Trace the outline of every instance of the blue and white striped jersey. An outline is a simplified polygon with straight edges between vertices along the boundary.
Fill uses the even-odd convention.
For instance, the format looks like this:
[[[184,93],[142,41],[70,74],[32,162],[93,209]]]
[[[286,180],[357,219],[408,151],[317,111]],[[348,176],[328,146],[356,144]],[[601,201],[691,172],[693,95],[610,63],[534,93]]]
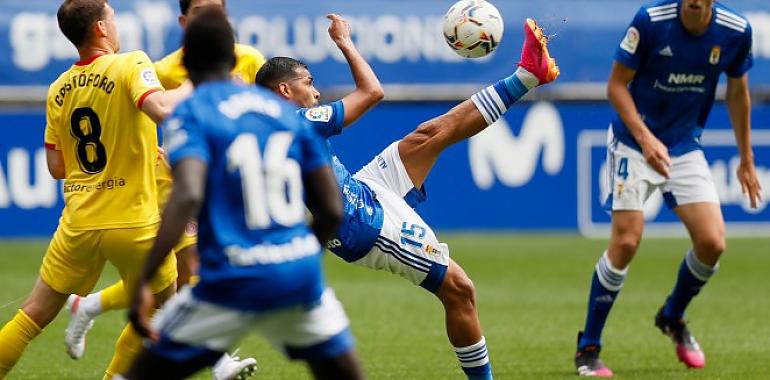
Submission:
[[[751,26],[743,16],[717,2],[714,3],[711,23],[705,34],[698,36],[691,35],[683,26],[680,20],[681,0],[662,0],[643,6],[635,16],[616,52],[615,61],[637,71],[629,88],[635,104],[643,120],[657,138],[669,148],[670,154],[677,156],[700,148],[700,138],[714,101],[715,90],[722,72],[731,77],[741,77],[751,68],[753,61],[751,52],[752,38]],[[615,137],[625,144],[639,150],[639,146],[618,115],[613,119],[613,130]]]

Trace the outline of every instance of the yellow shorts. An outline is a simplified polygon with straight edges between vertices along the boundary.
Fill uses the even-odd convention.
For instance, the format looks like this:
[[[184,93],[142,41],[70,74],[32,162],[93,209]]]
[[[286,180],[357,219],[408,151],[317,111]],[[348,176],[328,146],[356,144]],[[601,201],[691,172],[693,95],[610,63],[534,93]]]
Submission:
[[[51,288],[60,293],[85,296],[90,293],[101,275],[105,262],[108,261],[116,267],[127,289],[132,289],[141,273],[147,256],[156,236],[159,224],[153,224],[145,227],[97,230],[71,230],[65,223],[60,223],[52,239],[45,256],[40,271],[40,276]],[[152,290],[157,293],[176,282],[176,256],[170,253],[151,283]]]
[[[162,214],[173,187],[173,179],[170,166],[166,160],[165,155],[161,155],[156,172],[156,180],[159,205],[158,206]],[[173,248],[176,253],[180,253],[183,249],[188,247],[197,243],[197,235],[198,227],[196,222],[190,221],[187,225],[183,234],[179,241]]]

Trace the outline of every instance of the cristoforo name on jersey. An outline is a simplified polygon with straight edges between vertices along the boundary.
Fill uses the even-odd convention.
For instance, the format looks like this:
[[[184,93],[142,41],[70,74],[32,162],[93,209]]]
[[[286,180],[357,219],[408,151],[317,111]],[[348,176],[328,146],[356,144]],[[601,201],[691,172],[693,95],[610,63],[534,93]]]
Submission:
[[[83,72],[79,74],[71,76],[69,81],[62,84],[55,98],[55,103],[59,106],[63,105],[65,96],[75,88],[92,87],[100,89],[109,95],[111,94],[115,87],[115,82],[109,79],[109,78],[98,73],[89,73]]]

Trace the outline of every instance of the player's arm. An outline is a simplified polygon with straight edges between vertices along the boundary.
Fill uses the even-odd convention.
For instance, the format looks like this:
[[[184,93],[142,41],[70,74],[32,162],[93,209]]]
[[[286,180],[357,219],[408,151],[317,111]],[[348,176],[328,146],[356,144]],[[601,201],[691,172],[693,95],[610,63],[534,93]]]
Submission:
[[[320,242],[325,243],[332,235],[343,219],[343,205],[338,186],[332,170],[329,165],[324,165],[304,175],[303,179],[306,189],[306,205],[313,215],[311,227]]]
[[[166,206],[156,240],[152,247],[137,286],[134,290],[134,294],[129,316],[131,322],[138,333],[142,336],[157,340],[157,332],[150,330],[150,311],[153,305],[153,296],[149,286],[150,282],[183,233],[187,222],[196,216],[202,203],[205,190],[207,164],[203,160],[193,157],[181,159],[173,168],[174,182],[173,189]]]
[[[152,92],[143,99],[140,105],[141,110],[147,114],[152,120],[158,123],[170,115],[176,106],[182,101],[191,95],[193,88],[192,83],[188,80],[183,83],[180,87],[172,90]]]
[[[743,194],[748,195],[750,202],[752,208],[757,208],[757,202],[762,200],[762,191],[755,167],[753,150],[751,145],[750,130],[750,113],[751,103],[748,82],[748,75],[745,74],[739,77],[727,77],[727,82],[726,101],[731,121],[733,127],[740,158],[740,162],[737,172],[737,177],[741,185]]]
[[[342,99],[344,106],[344,126],[350,125],[380,101],[384,96],[384,92],[376,75],[370,66],[357,50],[350,36],[351,29],[347,21],[335,14],[330,14],[326,17],[333,21],[328,30],[331,38],[343,54],[348,63],[356,86],[355,90]]]
[[[46,157],[47,165],[49,172],[54,179],[65,179],[65,166],[63,157],[62,152],[53,148],[46,148]]]
[[[613,65],[607,86],[607,95],[610,102],[641,148],[646,161],[659,173],[668,178],[671,162],[667,147],[656,138],[642,120],[627,85],[634,79],[636,71],[616,61]]]

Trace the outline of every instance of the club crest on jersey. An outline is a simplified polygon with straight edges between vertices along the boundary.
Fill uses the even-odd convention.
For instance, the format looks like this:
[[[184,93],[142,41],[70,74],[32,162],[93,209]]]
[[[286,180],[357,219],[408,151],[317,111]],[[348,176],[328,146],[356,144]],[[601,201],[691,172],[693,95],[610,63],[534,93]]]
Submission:
[[[718,44],[712,48],[709,58],[709,62],[710,64],[715,65],[719,63],[721,52],[721,48]]]
[[[640,40],[640,36],[639,32],[634,26],[629,27],[625,36],[620,45],[620,48],[626,51],[631,54],[635,54]]]
[[[331,118],[332,114],[332,110],[331,106],[326,105],[321,107],[311,108],[306,111],[305,116],[308,120],[312,121],[329,122]]]
[[[147,68],[141,72],[141,77],[143,81],[146,86],[151,87],[160,86],[160,82],[156,75],[155,71],[151,68]]]

